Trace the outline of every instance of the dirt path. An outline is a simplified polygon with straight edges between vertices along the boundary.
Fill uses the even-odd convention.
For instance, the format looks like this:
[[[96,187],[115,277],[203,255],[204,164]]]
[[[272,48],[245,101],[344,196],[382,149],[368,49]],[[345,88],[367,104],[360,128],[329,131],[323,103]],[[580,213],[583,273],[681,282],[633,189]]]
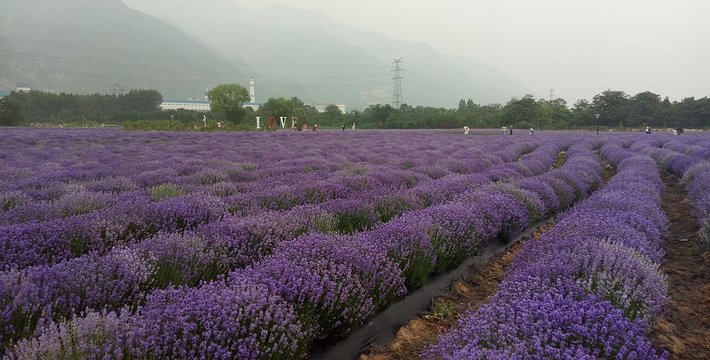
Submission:
[[[456,324],[458,318],[467,311],[474,311],[487,302],[489,296],[493,294],[526,239],[523,239],[514,245],[504,254],[484,265],[471,268],[469,276],[465,280],[454,283],[449,294],[432,300],[432,310],[412,320],[399,330],[394,341],[387,348],[373,349],[370,354],[360,356],[359,360],[407,360],[418,359],[421,352],[426,346],[435,342],[441,332],[449,329]],[[550,229],[555,224],[551,222],[544,227],[540,228],[528,238],[538,238],[540,234]]]
[[[655,325],[652,337],[656,345],[669,351],[672,359],[710,359],[710,252],[703,248],[697,236],[699,227],[692,211],[693,207],[683,187],[674,176],[667,174],[662,175],[667,188],[663,198],[663,208],[670,221],[670,228],[663,244],[667,254],[661,270],[668,276],[669,286],[669,299],[664,312]]]

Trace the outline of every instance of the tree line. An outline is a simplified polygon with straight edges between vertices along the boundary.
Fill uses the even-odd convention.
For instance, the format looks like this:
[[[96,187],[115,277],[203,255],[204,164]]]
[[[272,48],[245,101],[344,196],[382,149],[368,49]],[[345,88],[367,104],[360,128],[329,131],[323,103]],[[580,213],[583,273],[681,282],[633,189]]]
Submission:
[[[672,101],[650,91],[642,92],[632,96],[622,91],[608,90],[596,95],[590,100],[582,99],[569,106],[564,99],[536,99],[532,94],[512,99],[505,104],[479,104],[471,99],[461,99],[456,108],[437,108],[404,104],[397,108],[380,104],[342,114],[336,105],[330,105],[321,113],[298,98],[269,98],[256,112],[242,106],[249,98],[246,89],[238,84],[226,84],[215,87],[208,93],[212,110],[206,113],[182,110],[160,111],[162,96],[157,90],[132,90],[122,95],[83,95],[34,91],[26,92],[14,92],[0,100],[0,125],[20,125],[35,122],[64,123],[68,122],[121,123],[128,128],[140,128],[184,130],[201,127],[203,116],[224,123],[227,129],[254,129],[256,116],[260,116],[262,125],[267,123],[269,117],[288,116],[297,118],[298,124],[317,124],[321,127],[349,127],[354,123],[360,128],[456,128],[467,126],[474,128],[497,128],[505,126],[515,128],[562,129],[600,127],[705,128],[710,127],[710,98],[686,98],[680,101]]]
[[[79,123],[84,122],[110,122],[123,121],[137,118],[150,119],[158,119],[162,117],[159,106],[162,102],[162,95],[156,90],[131,90],[125,94],[115,95],[100,94],[82,95],[66,93],[54,93],[38,91],[20,92],[15,91],[8,96],[0,99],[0,125],[17,125],[35,122],[62,123],[71,122]]]
[[[372,105],[362,111],[356,110],[342,115],[336,106],[329,106],[324,113],[319,113],[313,108],[303,104],[298,98],[287,99],[281,98],[268,100],[257,113],[263,117],[271,115],[294,114],[305,121],[328,127],[350,126],[354,121],[359,128],[459,128],[465,126],[473,128],[498,128],[503,126],[516,128],[557,129],[590,128],[598,126],[608,128],[636,128],[648,126],[652,128],[710,128],[710,98],[705,97],[700,99],[690,98],[672,102],[667,97],[662,99],[660,95],[648,91],[631,96],[621,91],[608,90],[594,96],[591,100],[582,99],[570,107],[564,99],[537,99],[532,95],[526,95],[521,98],[514,98],[505,104],[491,104],[481,105],[468,98],[460,100],[457,108],[451,109],[408,105],[404,104],[397,108],[387,105]]]

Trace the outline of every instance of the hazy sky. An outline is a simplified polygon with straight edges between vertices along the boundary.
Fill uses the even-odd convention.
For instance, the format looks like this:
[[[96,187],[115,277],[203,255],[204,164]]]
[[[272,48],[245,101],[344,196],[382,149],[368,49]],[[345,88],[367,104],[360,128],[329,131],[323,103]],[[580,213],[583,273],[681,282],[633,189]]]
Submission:
[[[497,67],[521,81],[537,96],[548,97],[550,88],[554,88],[555,95],[567,99],[570,105],[578,98],[589,98],[606,89],[623,90],[633,95],[641,91],[650,90],[675,100],[690,96],[701,97],[710,96],[710,1],[700,0],[442,0],[435,1],[409,0],[235,0],[239,4],[257,9],[275,2],[298,8],[315,9],[332,18],[355,28],[377,32],[403,40],[428,43],[445,53],[467,55]]]

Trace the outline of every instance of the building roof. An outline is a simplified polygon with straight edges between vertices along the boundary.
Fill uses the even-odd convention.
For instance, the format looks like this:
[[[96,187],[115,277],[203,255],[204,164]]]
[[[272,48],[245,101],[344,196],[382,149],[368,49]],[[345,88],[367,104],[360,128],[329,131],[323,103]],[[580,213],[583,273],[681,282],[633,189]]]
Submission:
[[[194,100],[174,99],[166,99],[168,100],[163,100],[163,103],[175,103],[194,104],[209,104],[211,103],[207,100]],[[245,106],[249,105],[254,106],[259,106],[263,105],[262,103],[254,102],[255,103],[249,102],[242,104]]]
[[[169,100],[164,100],[163,103],[177,103],[196,104],[209,104],[210,102],[206,100],[194,100],[176,99],[167,99]]]

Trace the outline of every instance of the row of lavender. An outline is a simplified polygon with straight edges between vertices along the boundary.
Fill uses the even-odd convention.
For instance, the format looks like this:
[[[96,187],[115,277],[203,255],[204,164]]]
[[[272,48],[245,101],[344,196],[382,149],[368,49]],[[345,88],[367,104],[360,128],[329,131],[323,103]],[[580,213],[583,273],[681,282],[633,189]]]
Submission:
[[[134,314],[128,309],[103,315],[91,312],[85,317],[71,322],[45,328],[36,340],[23,342],[9,355],[25,358],[62,350],[66,356],[68,351],[117,357],[129,355],[180,358],[200,357],[298,357],[307,347],[312,338],[319,335],[345,333],[356,327],[376,310],[406,292],[406,287],[415,287],[431,272],[448,268],[476,251],[480,244],[498,236],[512,236],[533,222],[587,194],[598,183],[600,168],[589,144],[578,144],[569,149],[567,163],[561,168],[539,177],[523,179],[518,185],[488,185],[466,194],[452,202],[408,212],[396,219],[367,231],[350,236],[309,234],[277,245],[274,254],[248,268],[232,272],[228,277],[196,288],[185,287],[152,292],[145,305]]]
[[[660,196],[663,190],[656,163],[648,157],[635,155],[628,149],[632,142],[628,139],[609,142],[601,151],[608,159],[617,165],[617,173],[603,189],[562,215],[554,228],[539,239],[527,242],[491,300],[476,312],[461,318],[458,328],[441,336],[438,344],[429,347],[422,355],[429,359],[500,359],[523,358],[573,359],[650,359],[667,357],[666,353],[657,353],[647,336],[649,325],[660,311],[667,297],[666,279],[658,267],[664,253],[661,247],[661,235],[667,231],[668,222],[660,207]]]
[[[156,233],[180,232],[225,218],[234,221],[235,216],[228,216],[220,199],[208,196],[189,195],[156,203],[144,203],[134,198],[124,206],[118,206],[94,218],[76,217],[68,221],[34,223],[4,228],[0,241],[6,250],[2,259],[6,267],[24,268],[31,265],[52,264],[93,252],[105,254],[115,246],[135,243]],[[478,183],[506,178],[535,175],[544,171],[553,163],[560,146],[543,146],[521,157],[523,153],[535,147],[524,144],[516,144],[497,155],[488,157],[496,160],[481,166],[483,171],[479,176],[450,176],[432,181],[422,182],[417,186],[409,187],[417,182],[397,171],[373,173],[365,184],[356,185],[357,189],[349,188],[337,184],[304,182],[293,186],[308,189],[318,189],[322,194],[329,193],[317,199],[294,201],[289,208],[304,203],[319,204],[337,216],[339,231],[350,232],[380,220],[384,221],[409,208],[424,207],[448,200],[454,194]],[[369,206],[373,208],[357,223],[345,221],[357,214],[348,214],[354,202],[347,198],[364,198],[371,199]],[[283,191],[270,195],[270,202],[287,202],[286,198],[296,197]],[[260,216],[268,216],[267,212],[252,211]],[[259,193],[251,199],[263,199]],[[504,161],[519,158],[515,163]]]
[[[696,217],[700,226],[699,236],[706,246],[710,246],[710,180],[710,138],[701,136],[685,137],[681,140],[675,139],[668,141],[659,140],[646,142],[647,146],[641,147],[639,151],[649,156],[658,162],[664,170],[668,171],[681,178],[686,188],[688,195],[694,204]]]
[[[271,252],[278,242],[288,240],[308,231],[347,232],[372,226],[385,216],[389,218],[407,209],[421,208],[446,201],[460,191],[506,177],[518,178],[522,176],[541,173],[553,163],[561,145],[553,146],[542,146],[523,156],[515,164],[499,162],[480,175],[456,175],[430,181],[425,188],[412,188],[402,194],[369,197],[372,193],[365,194],[372,202],[337,200],[324,203],[322,207],[302,206],[287,212],[270,212],[242,219],[235,216],[230,216],[185,235],[170,233],[136,243],[127,247],[120,246],[104,255],[98,252],[53,265],[39,266],[5,272],[1,278],[3,343],[28,336],[49,321],[72,317],[88,309],[117,309],[126,305],[137,306],[152,289],[164,287],[170,284],[192,286],[235,268],[250,264]],[[530,145],[513,144],[505,158],[512,159],[531,149]]]
[[[278,182],[303,173],[317,173],[323,175],[336,170],[358,171],[356,164],[380,165],[392,168],[412,169],[420,173],[435,176],[452,172],[467,173],[477,171],[477,160],[515,141],[503,141],[491,138],[472,147],[464,141],[419,133],[409,133],[407,138],[320,136],[317,144],[302,138],[295,139],[288,136],[245,135],[241,136],[209,136],[173,134],[136,134],[131,136],[109,132],[77,133],[14,132],[4,131],[3,146],[0,150],[0,160],[8,170],[0,175],[0,192],[19,190],[24,192],[24,197],[16,200],[23,204],[28,201],[55,200],[80,188],[94,192],[128,192],[166,183],[185,187],[185,191],[200,189],[221,194],[214,185],[225,181],[234,182],[233,190],[239,193],[263,190],[253,180],[273,177],[271,187],[288,184]],[[45,219],[53,212],[71,214],[71,210],[58,207],[52,211],[40,206],[33,209],[36,216],[45,212],[40,218]],[[364,153],[363,147],[373,147]],[[3,206],[18,206],[8,202]],[[229,186],[218,186],[226,191]],[[13,221],[23,218],[18,215]]]
[[[90,195],[86,192],[66,195],[51,203],[51,207],[82,209],[79,214],[64,218],[45,221],[14,224],[0,227],[0,243],[7,251],[0,260],[0,269],[23,268],[29,266],[56,263],[96,251],[104,254],[113,247],[137,242],[161,232],[182,232],[220,219],[230,213],[239,215],[256,214],[270,210],[279,211],[303,204],[315,204],[334,199],[363,197],[363,192],[373,192],[377,195],[396,193],[453,174],[469,174],[489,170],[490,174],[500,177],[526,172],[535,174],[545,170],[543,160],[534,157],[522,158],[523,162],[512,163],[539,145],[531,142],[503,143],[496,140],[471,150],[466,148],[467,144],[459,142],[456,146],[447,145],[449,153],[441,151],[434,152],[445,157],[438,162],[425,155],[433,151],[426,146],[419,151],[412,149],[405,155],[393,156],[390,166],[409,165],[415,161],[428,160],[430,164],[422,164],[418,170],[391,169],[384,165],[345,162],[339,165],[327,159],[290,159],[288,164],[274,165],[261,170],[262,175],[256,176],[241,190],[249,192],[236,194],[226,191],[221,198],[197,191],[193,193],[161,201],[151,200],[150,189],[114,194],[103,193]],[[29,189],[11,191],[0,194],[0,199],[8,208],[10,203],[17,205],[17,198],[27,195],[35,187],[25,184]],[[34,203],[26,206],[17,206],[0,214],[8,214],[8,220],[19,213],[36,213]],[[161,178],[159,188],[168,189],[178,183],[179,179]],[[111,205],[91,205],[99,198],[112,198]],[[236,182],[220,182],[224,188],[246,184],[233,178]],[[54,173],[47,174],[40,172],[30,183],[37,181],[37,177],[55,177]],[[417,192],[425,196],[430,189],[422,186]],[[66,184],[79,187],[82,182],[67,182]],[[381,144],[376,142],[361,144],[377,147]],[[338,145],[334,139],[324,147]],[[456,162],[453,157],[472,158]],[[3,159],[5,165],[12,166],[13,162]],[[318,167],[324,171],[304,171]],[[169,170],[174,164],[161,164]],[[295,149],[304,145],[296,141]],[[151,166],[159,166],[153,160]],[[24,162],[13,159],[20,164]]]
[[[93,254],[52,266],[41,266],[7,273],[2,279],[4,306],[2,310],[6,336],[29,334],[42,317],[65,318],[85,308],[98,309],[102,307],[116,308],[128,304],[136,304],[151,288],[183,284],[192,285],[234,268],[250,264],[272,251],[278,242],[288,240],[308,231],[343,232],[344,226],[338,226],[342,221],[350,224],[344,228],[353,228],[352,224],[374,225],[378,220],[375,209],[381,200],[376,198],[372,204],[362,201],[338,201],[329,204],[344,207],[344,212],[327,205],[323,208],[305,206],[281,213],[273,212],[246,218],[229,217],[185,235],[170,234],[149,239],[128,248],[119,247],[106,256]],[[454,182],[442,178],[443,185],[430,189],[430,201],[439,201],[452,196],[464,186],[474,187],[485,182],[478,176],[470,176],[464,184],[459,178]],[[396,204],[399,209],[421,207],[421,197],[404,194]],[[548,166],[555,160],[554,152],[542,147],[525,158],[546,157]],[[74,277],[78,273],[89,275],[82,277]],[[488,176],[497,177],[495,170]],[[448,188],[449,194],[443,192]]]

